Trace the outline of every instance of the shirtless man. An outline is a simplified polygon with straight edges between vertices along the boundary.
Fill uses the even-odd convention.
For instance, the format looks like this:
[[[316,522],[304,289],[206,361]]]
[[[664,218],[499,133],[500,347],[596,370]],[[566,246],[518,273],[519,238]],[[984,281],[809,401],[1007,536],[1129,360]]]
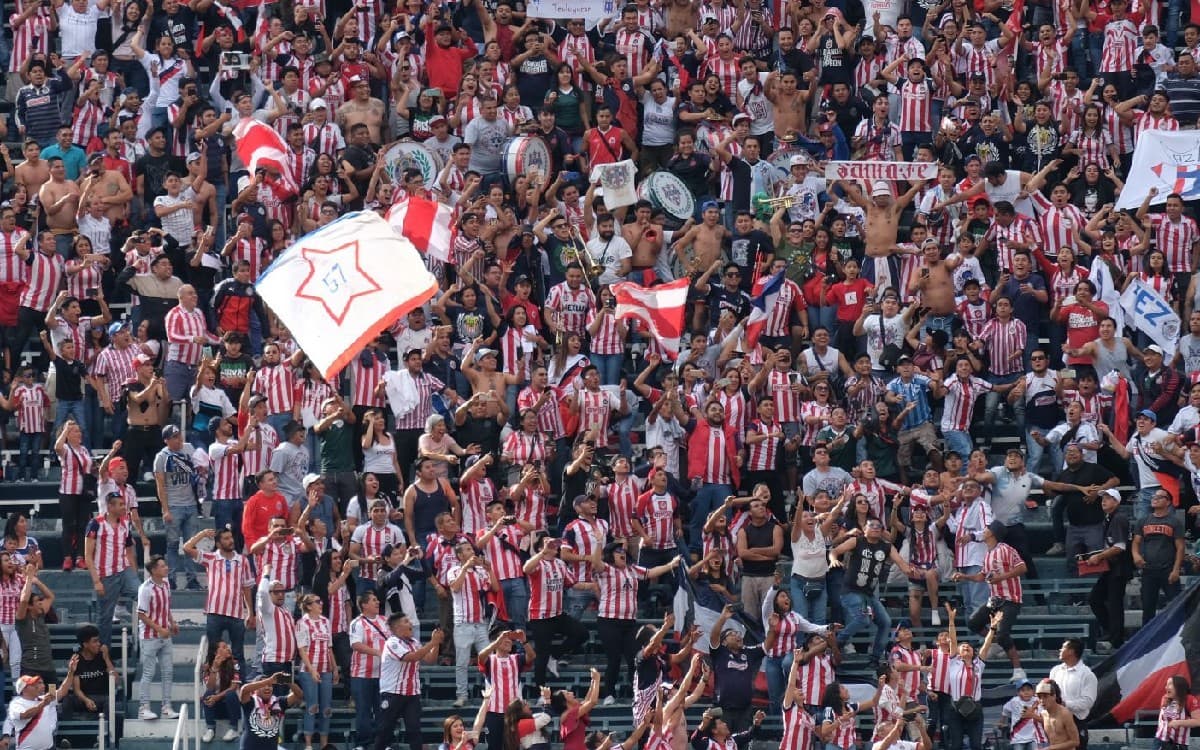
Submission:
[[[36,141],[28,138],[23,147],[23,153],[25,160],[15,168],[15,181],[26,188],[26,193],[32,200],[37,196],[42,185],[49,181],[50,175],[48,162],[40,159],[40,147]]]
[[[798,82],[795,72],[790,71],[780,74],[778,85],[766,96],[773,103],[776,131],[779,135],[784,136],[790,133],[800,134],[806,132],[806,113],[807,103],[811,94],[811,89],[807,88],[812,78],[806,82],[806,89],[802,90],[798,89]],[[790,34],[790,30],[781,30],[779,35]]]
[[[1079,735],[1074,716],[1061,702],[1061,689],[1053,680],[1041,680],[1036,689],[1036,694],[1041,704],[1041,710],[1037,715],[1037,720],[1042,724],[1049,744],[1043,750],[1075,750],[1079,745]]]
[[[625,240],[633,250],[631,266],[634,271],[652,270],[658,262],[664,243],[663,228],[651,223],[652,207],[648,201],[639,201],[635,207],[635,222],[622,225],[621,230]]]
[[[521,378],[516,375],[503,372],[498,369],[498,351],[485,347],[483,338],[477,337],[462,358],[461,370],[470,383],[473,394],[506,394],[508,386],[521,384]],[[499,398],[488,402],[487,416],[494,418],[499,411]]]
[[[681,35],[686,35],[697,27],[699,18],[698,4],[694,3],[689,0],[672,0],[666,6],[665,14],[666,34],[666,39],[673,39]]]
[[[932,330],[940,329],[951,335],[956,308],[956,299],[952,275],[954,270],[962,263],[962,257],[956,253],[943,260],[940,247],[935,239],[929,237],[922,248],[922,261],[919,272],[911,279],[908,290],[910,294],[921,294],[921,305],[929,309],[925,327]]]
[[[917,195],[924,183],[919,181],[912,183],[909,189],[897,199],[893,197],[891,188],[886,181],[880,180],[873,182],[869,201],[855,184],[839,180],[835,184],[841,187],[845,193],[847,201],[863,209],[865,213],[864,237],[867,257],[877,261],[863,260],[863,277],[874,284],[877,294],[888,288],[897,288],[900,266],[889,257],[897,253],[898,227],[900,214]]]
[[[55,235],[60,254],[67,256],[73,234],[77,229],[76,215],[81,193],[79,186],[72,180],[66,178],[65,166],[61,158],[54,157],[48,160],[50,180],[43,185],[38,193],[39,202],[45,211],[47,228]]]
[[[690,260],[683,265],[698,274],[722,258],[722,247],[729,235],[728,231],[720,222],[720,209],[716,201],[708,201],[702,207],[702,222],[692,227],[679,238],[672,243],[672,250],[678,255],[683,248],[691,248]]]
[[[337,121],[343,132],[349,132],[354,125],[362,123],[367,125],[371,144],[383,144],[381,135],[386,109],[382,101],[371,96],[369,81],[355,77],[352,81],[354,97],[337,109]]]
[[[104,206],[104,213],[114,224],[126,218],[133,195],[132,187],[119,171],[105,168],[105,152],[95,152],[88,158],[88,168],[79,181],[81,196],[79,203],[79,211],[87,210],[92,201]]]

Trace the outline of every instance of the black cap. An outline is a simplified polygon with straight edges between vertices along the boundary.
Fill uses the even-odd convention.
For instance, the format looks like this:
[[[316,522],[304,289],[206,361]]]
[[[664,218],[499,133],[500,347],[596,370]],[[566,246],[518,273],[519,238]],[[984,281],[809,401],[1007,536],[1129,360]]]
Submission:
[[[515,284],[526,283],[531,283],[531,280],[529,276],[525,274],[520,274],[515,278],[514,282]]]

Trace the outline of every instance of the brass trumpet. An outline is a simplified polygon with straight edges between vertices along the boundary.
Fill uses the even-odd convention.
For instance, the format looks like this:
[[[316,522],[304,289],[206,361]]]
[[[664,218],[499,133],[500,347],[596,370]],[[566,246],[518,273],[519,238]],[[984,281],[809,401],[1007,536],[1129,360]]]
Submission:
[[[762,203],[776,210],[780,208],[790,209],[796,203],[796,196],[791,194],[782,196],[769,198],[762,201]]]
[[[563,253],[564,259],[571,256],[571,262],[579,263],[582,267],[586,276],[593,280],[599,277],[603,273],[603,269],[598,265],[587,250],[585,245],[583,244],[582,237],[576,235],[574,238],[579,244],[570,248],[566,248]],[[577,234],[574,229],[573,235]]]

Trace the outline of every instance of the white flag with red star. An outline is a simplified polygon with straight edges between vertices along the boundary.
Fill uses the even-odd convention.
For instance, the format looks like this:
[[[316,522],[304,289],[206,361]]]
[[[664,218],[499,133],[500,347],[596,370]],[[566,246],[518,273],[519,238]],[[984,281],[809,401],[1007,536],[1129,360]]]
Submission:
[[[371,212],[353,212],[301,238],[273,262],[255,285],[260,295],[287,327],[306,354],[328,382],[382,330],[435,295],[438,283],[426,268],[422,257],[410,241],[398,236],[384,219]]]

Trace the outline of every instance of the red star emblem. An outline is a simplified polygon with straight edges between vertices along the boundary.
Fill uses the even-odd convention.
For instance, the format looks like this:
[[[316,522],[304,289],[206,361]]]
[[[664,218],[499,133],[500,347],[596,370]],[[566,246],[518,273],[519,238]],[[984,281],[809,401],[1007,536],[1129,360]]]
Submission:
[[[379,285],[360,265],[358,240],[354,240],[337,247],[329,249],[301,248],[301,256],[309,265],[308,273],[297,289],[296,297],[319,302],[329,316],[338,325],[342,324],[354,299],[381,291]]]

